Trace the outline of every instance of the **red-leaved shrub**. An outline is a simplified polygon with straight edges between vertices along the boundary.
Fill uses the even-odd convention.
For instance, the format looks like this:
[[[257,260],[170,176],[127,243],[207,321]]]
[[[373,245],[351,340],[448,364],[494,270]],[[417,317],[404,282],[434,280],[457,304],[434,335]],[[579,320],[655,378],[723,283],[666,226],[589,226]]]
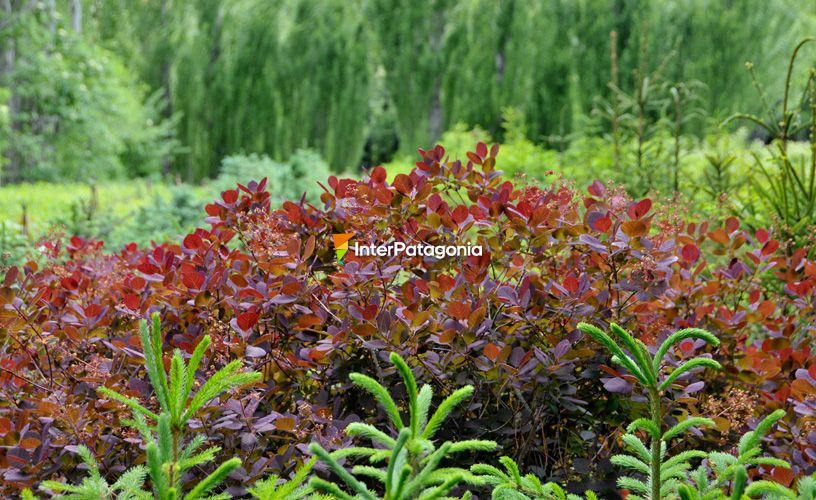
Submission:
[[[150,402],[135,323],[153,311],[161,312],[167,353],[175,346],[188,353],[205,331],[214,337],[208,374],[237,356],[265,374],[265,383],[211,408],[196,422],[226,454],[240,456],[245,464],[232,478],[233,492],[270,472],[291,469],[313,438],[330,448],[348,444],[341,431],[347,421],[362,418],[383,419],[370,399],[350,388],[347,375],[352,371],[369,373],[388,384],[398,384],[386,361],[389,352],[399,352],[413,368],[417,378],[443,395],[467,383],[475,385],[475,396],[444,431],[450,437],[495,439],[528,470],[566,480],[604,477],[611,469],[606,459],[640,395],[632,392],[631,376],[614,367],[575,331],[576,322],[620,323],[651,345],[679,327],[696,326],[712,330],[724,343],[715,355],[727,369],[708,380],[695,373],[680,380],[670,392],[688,413],[714,413],[720,428],[701,437],[726,448],[759,416],[779,407],[788,409],[788,418],[770,444],[776,455],[794,461],[796,474],[810,471],[816,458],[816,435],[811,431],[816,402],[816,365],[809,345],[813,330],[816,263],[805,249],[789,248],[766,230],[748,231],[735,219],[696,223],[595,181],[584,195],[566,186],[515,185],[493,169],[498,148],[479,144],[466,163],[446,160],[442,147],[423,152],[415,170],[388,183],[380,166],[361,180],[329,178],[319,207],[292,200],[271,208],[265,180],[241,185],[206,207],[207,225],[175,243],[143,248],[129,245],[114,255],[102,252],[102,243],[73,238],[66,247],[50,243],[46,265],[8,269],[0,290],[0,441],[0,464],[6,493],[55,475],[76,478],[74,448],[81,442],[97,452],[105,471],[117,474],[138,458],[139,435],[120,426],[125,412],[118,403],[98,398],[93,388],[103,384]],[[351,252],[338,264],[331,235],[350,232],[359,243],[412,242],[482,245],[482,257],[360,257]],[[679,361],[702,347],[689,341],[674,353]],[[794,474],[768,469],[766,474],[787,483]]]

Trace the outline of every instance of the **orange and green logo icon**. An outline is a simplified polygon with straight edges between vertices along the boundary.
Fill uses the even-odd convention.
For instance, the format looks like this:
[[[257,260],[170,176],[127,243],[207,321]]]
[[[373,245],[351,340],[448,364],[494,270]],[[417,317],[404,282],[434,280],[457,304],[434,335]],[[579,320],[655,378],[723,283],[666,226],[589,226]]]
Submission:
[[[344,233],[342,234],[333,234],[333,240],[337,259],[339,263],[342,263],[344,257],[348,251],[349,241],[354,237],[354,233]]]

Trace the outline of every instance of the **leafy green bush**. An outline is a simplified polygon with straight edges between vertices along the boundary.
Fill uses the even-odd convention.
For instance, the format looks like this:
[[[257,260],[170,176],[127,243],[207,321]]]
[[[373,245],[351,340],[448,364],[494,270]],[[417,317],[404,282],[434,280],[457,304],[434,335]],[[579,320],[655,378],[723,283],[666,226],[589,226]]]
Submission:
[[[5,269],[8,266],[15,265],[21,262],[26,255],[33,252],[32,241],[23,233],[23,229],[20,225],[4,221],[0,221],[0,271]]]
[[[246,155],[233,155],[225,157],[222,162],[220,173],[213,186],[220,191],[234,188],[237,183],[245,184],[250,181],[259,181],[264,177],[268,178],[269,191],[272,198],[279,203],[285,200],[299,200],[305,192],[308,200],[315,201],[321,191],[318,182],[323,182],[330,174],[328,165],[316,152],[306,149],[298,149],[286,163],[274,161],[267,156],[254,154]]]
[[[157,93],[150,95],[131,69],[113,52],[75,35],[72,30],[56,29],[52,34],[47,27],[35,21],[33,13],[28,12],[18,20],[26,28],[13,30],[19,34],[17,62],[11,86],[21,106],[9,120],[14,119],[16,123],[13,139],[6,144],[4,151],[16,159],[4,165],[3,179],[14,182],[42,180],[83,181],[90,179],[106,180],[161,172],[162,161],[178,149],[175,133],[175,118],[163,119],[163,102]]]
[[[125,244],[133,242],[145,247],[152,241],[159,243],[176,239],[181,235],[186,234],[194,229],[206,199],[199,191],[187,184],[169,186],[169,196],[163,192],[155,192],[150,203],[136,208],[112,231],[108,241],[113,250],[121,248]]]

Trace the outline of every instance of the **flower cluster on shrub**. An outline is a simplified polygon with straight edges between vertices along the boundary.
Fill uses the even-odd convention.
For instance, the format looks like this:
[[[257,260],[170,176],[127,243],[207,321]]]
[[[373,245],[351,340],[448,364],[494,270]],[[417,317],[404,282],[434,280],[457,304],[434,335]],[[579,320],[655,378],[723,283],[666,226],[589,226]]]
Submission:
[[[387,361],[390,351],[401,354],[420,382],[444,396],[465,384],[474,386],[474,398],[451,415],[452,424],[439,431],[441,440],[492,439],[531,472],[565,481],[607,476],[613,470],[606,457],[618,447],[624,424],[643,399],[631,392],[633,377],[605,363],[605,355],[579,340],[578,322],[618,323],[651,345],[679,328],[700,327],[712,332],[723,342],[716,356],[724,370],[706,381],[693,372],[678,379],[667,394],[681,409],[671,419],[712,412],[725,450],[760,417],[780,408],[787,412],[768,448],[793,463],[792,470],[765,467],[763,474],[785,484],[812,470],[816,457],[816,365],[809,343],[815,319],[816,261],[806,248],[795,248],[774,238],[773,230],[745,228],[734,216],[722,221],[691,222],[668,207],[655,208],[649,199],[631,200],[624,192],[595,182],[583,193],[564,185],[515,185],[494,169],[498,148],[479,143],[465,161],[449,160],[440,146],[423,152],[414,170],[387,183],[385,169],[375,168],[361,180],[328,178],[319,207],[300,199],[272,208],[265,180],[237,186],[206,207],[206,224],[176,243],[141,248],[132,243],[115,253],[104,253],[102,242],[73,238],[67,246],[46,243],[47,263],[8,268],[0,284],[0,469],[5,493],[52,478],[77,479],[77,446],[86,445],[98,458],[102,469],[120,473],[132,466],[142,439],[121,427],[122,407],[97,397],[99,385],[147,401],[151,393],[141,361],[137,322],[155,311],[161,314],[166,354],[177,348],[188,354],[205,333],[213,339],[202,377],[237,359],[265,375],[262,383],[209,407],[189,425],[207,433],[225,457],[240,455],[244,464],[230,475],[234,495],[270,472],[287,473],[300,462],[313,439],[329,450],[349,445],[341,430],[352,420],[385,422],[388,417],[347,382],[350,372],[369,373],[399,395],[405,392]],[[480,244],[485,250],[481,257],[357,257],[351,252],[338,264],[331,237],[337,233],[352,233],[360,242],[419,241],[429,244]],[[688,339],[668,361],[674,364],[697,354],[703,342]]]

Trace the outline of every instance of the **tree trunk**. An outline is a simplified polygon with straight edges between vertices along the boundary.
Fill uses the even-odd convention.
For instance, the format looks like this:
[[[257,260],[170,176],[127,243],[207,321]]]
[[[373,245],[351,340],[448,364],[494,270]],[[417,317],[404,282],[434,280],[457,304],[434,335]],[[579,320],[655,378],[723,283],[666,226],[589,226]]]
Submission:
[[[429,107],[428,122],[429,142],[426,146],[431,147],[439,139],[442,133],[443,123],[443,112],[441,102],[441,76],[434,76],[432,92],[430,98]],[[444,16],[444,0],[436,3],[435,7],[433,27],[430,31],[429,36],[429,45],[438,69],[444,66],[444,62],[443,46],[445,23]]]
[[[9,140],[3,153],[6,159],[5,165],[0,172],[0,183],[14,183],[19,180],[21,165],[21,159],[16,144],[18,133],[20,129],[18,118],[20,103],[20,98],[16,92],[16,86],[13,80],[13,76],[17,55],[15,37],[8,36],[0,36],[0,47],[2,47],[2,56],[0,60],[0,83],[10,89],[10,94],[7,105],[10,128]],[[4,14],[4,20],[10,23],[14,13],[11,0],[0,0],[0,6]]]
[[[431,99],[429,114],[429,131],[431,143],[426,146],[430,147],[439,139],[442,133],[443,123],[443,113],[440,96],[441,90],[441,86],[438,76],[434,81],[433,91]]]
[[[171,53],[169,45],[169,39],[165,39],[160,70],[161,85],[164,91],[165,104],[164,109],[164,118],[169,119],[173,116],[171,70]],[[162,0],[161,7],[161,22],[163,35],[169,38],[168,32],[169,28],[168,0]],[[171,171],[172,159],[169,154],[162,161],[162,167],[165,175],[169,175]]]
[[[221,55],[221,36],[225,14],[223,6],[219,6],[212,28],[212,44],[206,72],[206,80],[208,87],[206,91],[209,95],[215,95],[218,90],[214,84],[216,68]],[[224,144],[223,140],[216,140],[214,146],[216,164],[207,166],[209,174],[217,174],[218,166],[218,162],[224,155]],[[210,106],[207,110],[207,130],[211,131],[215,129],[215,108]],[[188,175],[192,181],[193,175],[191,170]]]
[[[82,0],[72,0],[71,8],[72,18],[72,27],[75,32],[80,36],[82,32]]]
[[[48,26],[48,30],[50,37],[48,47],[49,49],[53,49],[54,44],[56,40],[57,24],[57,15],[56,0],[48,0],[48,9],[49,15]]]

